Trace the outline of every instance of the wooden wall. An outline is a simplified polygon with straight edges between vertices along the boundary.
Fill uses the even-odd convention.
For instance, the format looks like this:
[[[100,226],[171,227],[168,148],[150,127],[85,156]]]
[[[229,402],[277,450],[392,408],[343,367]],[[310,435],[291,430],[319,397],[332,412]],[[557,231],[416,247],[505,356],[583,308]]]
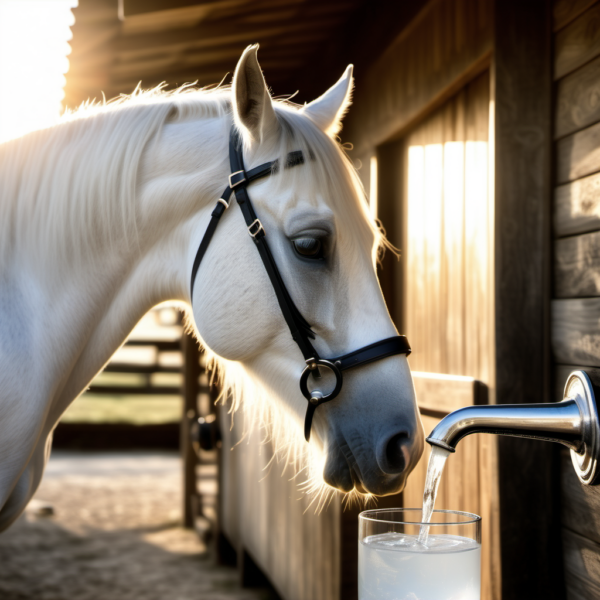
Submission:
[[[487,401],[487,390],[492,385],[493,345],[493,269],[492,202],[489,172],[490,155],[489,140],[490,76],[485,70],[402,138],[377,148],[378,198],[379,214],[392,240],[402,251],[401,261],[387,260],[382,269],[382,281],[392,316],[413,347],[410,363],[425,431],[431,431],[443,415],[463,406]],[[448,462],[436,504],[438,508],[468,510],[483,516],[482,598],[499,598],[498,538],[495,534],[497,508],[493,492],[495,488],[494,439],[475,436],[466,440]],[[403,494],[403,506],[420,506],[430,450],[428,445],[424,456],[410,478]]]
[[[600,367],[600,106],[597,101],[600,90],[600,3],[588,0],[556,0],[554,7],[554,55],[553,72],[555,83],[554,131],[555,169],[553,217],[554,282],[552,308],[552,347],[555,364],[555,396],[560,399],[566,378],[572,369]],[[578,482],[567,453],[563,452],[562,483],[562,531],[567,597],[571,600],[590,600],[600,598],[600,488],[585,488]]]

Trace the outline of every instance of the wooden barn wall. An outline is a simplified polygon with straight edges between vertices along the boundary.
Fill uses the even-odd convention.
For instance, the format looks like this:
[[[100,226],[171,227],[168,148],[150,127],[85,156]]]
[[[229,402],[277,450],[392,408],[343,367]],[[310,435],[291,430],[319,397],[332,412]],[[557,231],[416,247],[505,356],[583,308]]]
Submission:
[[[553,229],[554,279],[552,307],[552,346],[555,365],[555,396],[561,399],[565,380],[572,370],[582,368],[594,376],[599,375],[600,361],[600,105],[597,100],[600,93],[600,2],[587,0],[556,0],[554,7],[554,53],[553,70],[555,90],[554,127],[555,172],[553,212]],[[569,600],[590,600],[600,598],[600,488],[585,487],[580,484],[571,465],[568,453],[564,451],[561,482],[562,496],[562,533],[567,594]]]
[[[366,74],[357,73],[356,96],[341,137],[355,146],[352,155],[366,188],[391,241],[402,250],[400,262],[387,256],[381,272],[382,287],[397,328],[408,335],[414,349],[410,362],[425,431],[430,432],[443,415],[461,406],[488,400],[487,390],[493,387],[493,280],[491,236],[493,203],[489,190],[489,146],[490,66],[493,43],[493,14],[489,1],[431,1]],[[474,436],[449,460],[436,507],[470,510],[483,516],[482,599],[499,599],[501,595],[494,438]],[[404,506],[420,506],[430,446],[408,481],[402,500]]]

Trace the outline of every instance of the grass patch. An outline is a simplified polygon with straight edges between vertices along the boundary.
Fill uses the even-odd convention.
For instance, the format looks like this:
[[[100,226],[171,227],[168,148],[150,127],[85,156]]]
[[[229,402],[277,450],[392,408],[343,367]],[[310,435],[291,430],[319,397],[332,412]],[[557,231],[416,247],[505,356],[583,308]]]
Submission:
[[[87,393],[78,398],[67,410],[60,421],[70,423],[125,423],[138,425],[180,422],[182,414],[182,400],[180,396],[154,396],[102,395]]]

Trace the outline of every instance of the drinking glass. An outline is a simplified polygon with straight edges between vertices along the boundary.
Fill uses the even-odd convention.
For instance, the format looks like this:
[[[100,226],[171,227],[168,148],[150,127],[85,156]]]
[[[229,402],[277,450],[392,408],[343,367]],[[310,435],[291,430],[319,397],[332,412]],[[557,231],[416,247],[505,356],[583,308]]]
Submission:
[[[471,513],[445,510],[434,510],[430,523],[421,523],[422,508],[417,508],[375,509],[362,512],[359,516],[359,600],[480,600],[481,526],[481,517]]]

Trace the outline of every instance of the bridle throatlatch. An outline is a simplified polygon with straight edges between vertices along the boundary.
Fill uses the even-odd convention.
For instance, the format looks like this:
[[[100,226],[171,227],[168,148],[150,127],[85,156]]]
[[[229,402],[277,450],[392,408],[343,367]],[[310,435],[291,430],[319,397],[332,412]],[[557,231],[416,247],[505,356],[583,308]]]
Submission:
[[[237,132],[233,126],[230,133],[229,154],[231,171],[229,182],[211,215],[211,220],[200,244],[192,267],[190,294],[192,295],[198,269],[222,215],[230,205],[230,197],[233,192],[244,217],[250,236],[254,242],[268,275],[287,325],[306,362],[300,378],[300,390],[308,402],[304,428],[305,439],[309,441],[314,412],[318,406],[334,399],[341,391],[344,371],[391,356],[401,354],[410,354],[411,349],[406,336],[395,336],[374,343],[337,358],[321,358],[311,342],[316,337],[311,327],[296,307],[283,281],[267,242],[265,229],[255,212],[248,195],[247,186],[256,180],[278,172],[281,167],[278,160],[270,161],[248,171],[244,169],[242,146]],[[311,376],[318,384],[322,377],[321,370],[330,370],[336,379],[332,391],[325,393],[317,389],[309,390],[308,381]],[[288,169],[303,164],[305,160],[302,151],[288,153],[283,169]]]

